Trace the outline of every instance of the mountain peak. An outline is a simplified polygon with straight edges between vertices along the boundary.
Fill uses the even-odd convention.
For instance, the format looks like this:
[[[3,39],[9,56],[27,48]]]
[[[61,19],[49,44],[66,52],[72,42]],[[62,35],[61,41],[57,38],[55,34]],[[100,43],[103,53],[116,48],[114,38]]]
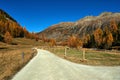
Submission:
[[[104,12],[100,14],[99,17],[101,17],[110,16],[114,14],[115,13],[109,12]]]
[[[46,37],[50,38],[54,38],[58,40],[66,40],[67,37],[73,34],[76,34],[80,36],[78,37],[82,37],[84,33],[85,34],[89,34],[93,33],[97,28],[105,29],[103,28],[107,26],[109,27],[110,26],[110,22],[113,20],[115,20],[116,24],[120,23],[120,13],[104,12],[102,13],[98,16],[87,16],[75,22],[64,22],[57,24],[53,26],[51,26],[46,30],[45,30],[42,32],[40,32],[46,35]]]

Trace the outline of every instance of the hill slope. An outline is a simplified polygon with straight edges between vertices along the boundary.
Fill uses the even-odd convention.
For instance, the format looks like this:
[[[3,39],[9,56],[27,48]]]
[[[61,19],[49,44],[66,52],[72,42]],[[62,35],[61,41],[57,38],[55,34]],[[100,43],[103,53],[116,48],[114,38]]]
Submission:
[[[33,38],[34,36],[34,34],[32,34],[27,31],[25,27],[24,28],[14,19],[8,14],[4,11],[0,9],[0,41],[3,41],[4,37],[4,35],[8,32],[13,38],[20,37]]]
[[[44,34],[47,38],[53,38],[57,40],[58,41],[64,41],[68,39],[70,37],[68,36],[74,35],[78,35],[76,36],[82,39],[83,39],[83,37],[89,34],[89,36],[93,36],[96,29],[100,28],[103,32],[103,35],[101,36],[104,36],[106,31],[104,30],[107,28],[109,32],[110,30],[113,35],[113,39],[115,37],[113,32],[112,31],[112,30],[117,29],[115,35],[116,33],[118,37],[120,34],[120,13],[105,12],[103,13],[102,13],[98,16],[88,16],[81,19],[75,22],[64,22],[57,24],[51,26],[45,30],[39,33],[38,32],[39,36],[40,36]],[[120,43],[120,37],[117,38],[119,39],[116,38],[117,39],[117,43],[113,43],[115,42],[112,43],[116,44]],[[113,40],[116,41],[115,39]],[[114,28],[115,27],[117,28]]]
[[[87,34],[89,34],[93,32],[93,31],[99,27],[103,29],[103,28],[107,26],[108,27],[110,26],[110,22],[113,20],[115,20],[115,21],[117,24],[120,23],[120,13],[115,13],[107,12],[103,13],[98,16],[88,16],[75,22],[64,22],[57,24],[51,26],[45,30],[37,34],[40,34],[38,35],[45,34],[47,38],[54,38],[58,40],[61,40],[62,37],[62,41],[63,40],[69,36],[73,34],[78,34],[80,37],[84,34],[82,33]]]

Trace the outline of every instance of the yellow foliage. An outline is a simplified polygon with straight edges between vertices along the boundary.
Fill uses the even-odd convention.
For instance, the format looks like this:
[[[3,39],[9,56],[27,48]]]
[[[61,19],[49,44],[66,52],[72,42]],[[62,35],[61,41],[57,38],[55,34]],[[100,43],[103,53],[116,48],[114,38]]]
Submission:
[[[73,36],[69,37],[68,42],[68,46],[71,47],[79,48],[80,47],[83,45],[83,42],[78,38],[72,35]]]
[[[100,46],[103,40],[102,38],[103,34],[103,31],[99,28],[95,30],[94,35],[95,41],[99,47],[99,44]]]
[[[109,33],[107,36],[107,44],[108,46],[112,45],[113,39],[112,33]]]
[[[12,38],[11,34],[7,31],[4,36],[4,41],[7,43],[11,43],[12,42]]]

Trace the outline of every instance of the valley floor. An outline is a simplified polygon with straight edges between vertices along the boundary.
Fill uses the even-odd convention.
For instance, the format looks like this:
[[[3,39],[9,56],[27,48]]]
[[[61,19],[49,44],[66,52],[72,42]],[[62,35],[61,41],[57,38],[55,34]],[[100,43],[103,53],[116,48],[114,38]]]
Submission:
[[[104,67],[100,66],[98,67],[96,66],[92,67],[94,66],[89,66],[73,63],[58,57],[51,53],[45,50],[43,50],[37,49],[38,53],[24,68],[14,76],[12,80],[120,80],[120,75],[119,77],[120,71],[120,66],[114,67]]]

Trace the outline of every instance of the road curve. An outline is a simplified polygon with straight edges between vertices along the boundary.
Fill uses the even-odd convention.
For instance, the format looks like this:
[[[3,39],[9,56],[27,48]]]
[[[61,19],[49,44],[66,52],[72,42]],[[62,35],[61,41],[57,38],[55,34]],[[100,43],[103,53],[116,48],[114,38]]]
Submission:
[[[38,49],[38,53],[24,68],[14,76],[12,80],[120,80],[120,67],[97,67],[82,65],[70,62],[66,60],[62,59],[47,51]]]

